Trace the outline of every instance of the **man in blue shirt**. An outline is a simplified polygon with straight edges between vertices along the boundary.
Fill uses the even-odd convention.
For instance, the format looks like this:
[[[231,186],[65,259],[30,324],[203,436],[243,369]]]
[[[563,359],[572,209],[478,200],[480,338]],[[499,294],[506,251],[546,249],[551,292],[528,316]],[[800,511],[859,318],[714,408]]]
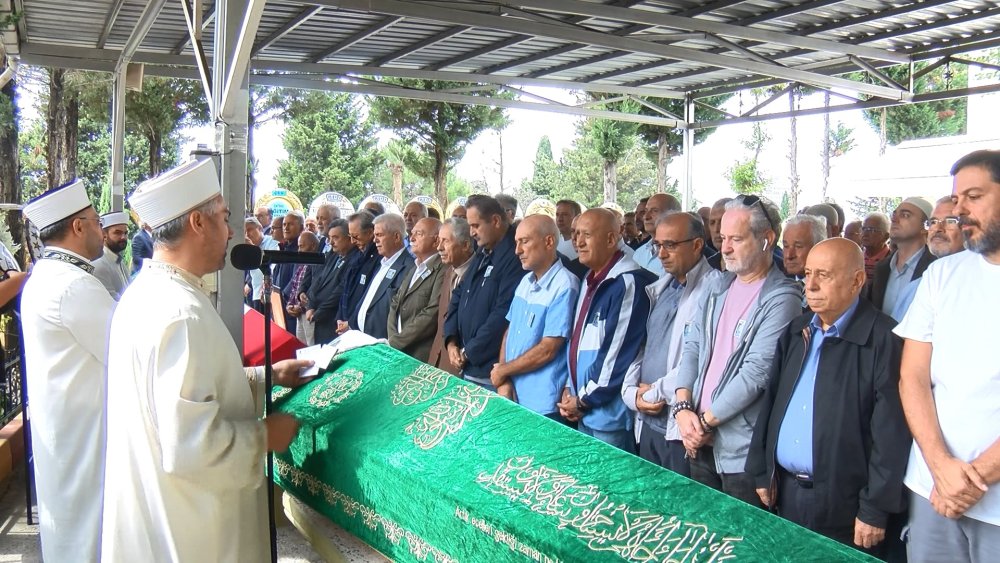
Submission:
[[[544,215],[531,215],[522,220],[516,229],[514,249],[523,269],[529,272],[521,279],[506,317],[509,324],[501,345],[500,361],[491,370],[491,381],[501,395],[514,399],[523,406],[537,413],[564,423],[556,407],[569,372],[565,349],[572,330],[573,311],[579,290],[579,280],[563,266],[557,256],[559,232],[553,219]]]
[[[896,322],[859,296],[865,284],[864,256],[860,248],[849,239],[835,238],[819,242],[808,254],[805,271],[805,294],[811,311],[792,321],[779,340],[761,410],[751,442],[745,470],[754,478],[761,501],[783,517],[836,540],[884,558],[888,549],[897,548],[905,501],[903,482],[910,440],[898,393],[901,341],[891,332]]]

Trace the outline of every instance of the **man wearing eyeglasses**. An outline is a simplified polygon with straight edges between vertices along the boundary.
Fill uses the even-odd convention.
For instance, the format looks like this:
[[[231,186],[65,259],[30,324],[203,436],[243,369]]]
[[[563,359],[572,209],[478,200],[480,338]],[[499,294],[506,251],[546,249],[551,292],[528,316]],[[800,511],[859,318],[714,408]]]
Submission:
[[[888,245],[889,235],[889,219],[882,213],[874,212],[867,215],[862,222],[861,239],[865,257],[865,264],[866,282],[870,288],[871,282],[874,276],[875,266],[889,255],[891,251]]]
[[[941,258],[964,251],[964,241],[959,223],[960,219],[954,213],[955,203],[950,195],[938,200],[931,217],[924,225],[927,232],[927,247],[936,258]]]
[[[912,283],[918,283],[927,266],[936,258],[927,249],[927,234],[924,224],[932,213],[933,207],[926,199],[919,197],[911,197],[906,199],[893,211],[889,235],[896,248],[889,257],[876,265],[870,290],[870,301],[877,308],[899,321],[905,313],[909,303],[908,295],[912,296],[914,289],[908,291],[906,287]]]
[[[703,253],[706,230],[701,218],[692,213],[670,212],[657,221],[652,244],[666,274],[645,288],[651,304],[651,310],[646,325],[648,346],[644,350],[639,370],[632,370],[627,373],[622,388],[622,397],[626,405],[636,416],[639,455],[646,460],[686,476],[691,473],[679,430],[670,415],[676,387],[676,367],[680,359],[683,340],[710,283],[722,277],[722,273],[710,266]]]
[[[755,196],[743,195],[728,204],[721,223],[722,251],[727,273],[710,286],[685,340],[677,375],[676,401],[671,409],[690,460],[692,478],[752,505],[761,506],[753,477],[745,471],[746,457],[754,425],[761,408],[778,337],[790,321],[801,313],[802,290],[774,264],[772,249],[778,238],[780,216],[776,206]]]
[[[647,201],[644,215],[642,219],[646,232],[652,234],[655,229],[656,222],[663,214],[669,211],[679,211],[681,207],[680,202],[673,196],[663,193],[651,195]],[[657,254],[653,251],[651,245],[654,239],[650,238],[646,243],[636,249],[633,258],[640,266],[658,276],[665,274]],[[636,221],[641,220],[637,214]]]

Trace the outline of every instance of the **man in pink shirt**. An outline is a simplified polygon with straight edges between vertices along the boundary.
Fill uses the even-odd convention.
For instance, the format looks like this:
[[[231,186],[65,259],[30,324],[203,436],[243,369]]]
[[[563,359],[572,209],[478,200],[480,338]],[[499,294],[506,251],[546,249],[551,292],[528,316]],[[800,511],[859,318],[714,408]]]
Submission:
[[[744,468],[754,425],[759,412],[777,339],[788,323],[801,313],[802,294],[800,288],[773,263],[773,246],[780,236],[778,211],[774,204],[755,196],[741,196],[728,203],[721,224],[721,249],[727,273],[708,289],[707,296],[693,322],[686,327],[685,342],[677,376],[676,400],[671,413],[677,423],[691,462],[691,478],[756,506],[761,506],[753,479]]]

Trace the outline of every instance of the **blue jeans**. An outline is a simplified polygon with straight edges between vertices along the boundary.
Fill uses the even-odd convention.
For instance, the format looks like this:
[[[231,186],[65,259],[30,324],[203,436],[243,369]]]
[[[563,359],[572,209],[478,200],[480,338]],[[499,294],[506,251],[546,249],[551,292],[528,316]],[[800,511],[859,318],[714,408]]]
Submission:
[[[635,454],[635,444],[633,432],[629,430],[603,431],[590,428],[581,420],[578,424],[578,430],[601,441],[630,453]]]

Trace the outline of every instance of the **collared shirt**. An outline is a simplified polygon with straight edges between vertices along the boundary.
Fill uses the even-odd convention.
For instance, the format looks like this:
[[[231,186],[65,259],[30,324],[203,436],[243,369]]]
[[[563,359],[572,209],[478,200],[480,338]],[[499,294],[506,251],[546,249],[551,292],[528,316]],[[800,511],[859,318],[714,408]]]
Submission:
[[[259,268],[249,270],[250,274],[252,294],[254,300],[262,300],[262,294],[263,274]],[[279,243],[269,236],[264,236],[259,246],[263,250],[279,250]]]
[[[461,265],[454,268],[453,284],[451,288],[453,292],[458,286],[461,282],[471,265],[476,256],[474,255]]]
[[[429,271],[427,264],[434,255],[421,261],[416,258],[414,272],[407,289],[412,288],[421,278],[425,273]]]
[[[898,252],[893,254],[889,259],[889,276],[881,309],[885,314],[892,315],[895,309],[900,294],[911,280],[917,263],[926,251],[926,247],[922,247],[919,251],[913,254],[902,266],[897,269],[896,260]]]
[[[379,269],[368,283],[368,287],[359,309],[358,316],[358,327],[363,331],[365,324],[368,309],[373,301],[378,288],[384,279],[388,277],[391,278],[398,274],[398,271],[391,268],[395,261],[407,250],[404,246],[390,257],[386,258],[382,258]]]
[[[839,338],[854,315],[860,299],[855,298],[854,303],[824,332],[819,316],[815,314],[809,326],[810,336],[807,355],[804,359],[802,368],[779,429],[776,451],[776,459],[779,465],[790,472],[813,474],[813,429],[814,395],[823,342],[830,337]]]
[[[572,260],[578,258],[578,253],[574,247],[571,239],[563,239],[560,234],[559,240],[560,239],[557,245],[557,251]]]
[[[557,260],[539,280],[531,271],[520,280],[506,318],[509,324],[506,340],[504,362],[515,360],[547,337],[569,338],[573,328],[573,311],[579,291],[579,280]],[[568,375],[568,369],[565,348],[561,347],[550,362],[532,371],[517,375],[512,378],[517,396],[517,402],[526,408],[543,415],[556,412],[556,404],[559,400]]]
[[[659,259],[659,256],[653,251],[652,247],[653,239],[651,238],[636,249],[634,253],[633,258],[641,267],[655,274],[659,277],[663,277],[666,273]]]
[[[569,367],[571,376],[569,382],[576,382],[576,367],[579,343],[593,297],[601,283],[606,279],[612,269],[625,255],[620,251],[615,253],[607,265],[599,272],[590,271],[585,279],[586,289],[573,332],[571,337],[570,346]]]
[[[866,252],[864,257],[866,277],[869,284],[870,284],[874,277],[875,266],[890,253],[890,248],[886,244],[880,251],[875,254],[869,256]]]

